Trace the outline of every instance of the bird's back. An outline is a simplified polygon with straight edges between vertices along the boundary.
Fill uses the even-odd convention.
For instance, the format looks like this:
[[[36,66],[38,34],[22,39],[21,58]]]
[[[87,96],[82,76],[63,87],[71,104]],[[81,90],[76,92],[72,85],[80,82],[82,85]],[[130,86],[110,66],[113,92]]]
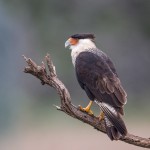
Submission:
[[[126,94],[121,84],[113,64],[109,58],[103,53],[101,55],[97,55],[91,52],[81,52],[76,59],[75,66],[77,78],[82,88],[86,87],[94,96],[98,101],[101,101],[109,104],[119,110],[120,110],[120,113],[123,114],[123,110],[122,108],[123,106],[126,102]]]

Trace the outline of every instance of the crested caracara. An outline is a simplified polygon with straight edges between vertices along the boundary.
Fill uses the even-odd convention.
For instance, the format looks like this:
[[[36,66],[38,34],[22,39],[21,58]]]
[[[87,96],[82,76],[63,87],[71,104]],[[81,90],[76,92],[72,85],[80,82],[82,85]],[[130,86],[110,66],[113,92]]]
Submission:
[[[80,109],[92,115],[93,113],[90,108],[93,102],[94,102],[100,107],[101,111],[100,115],[99,116],[100,120],[104,119],[107,134],[111,140],[117,140],[121,137],[126,135],[127,134],[127,130],[124,122],[122,118],[123,114],[124,116],[123,107],[127,101],[127,95],[125,91],[122,86],[115,68],[114,65],[111,60],[106,54],[96,47],[94,40],[94,38],[95,38],[93,34],[75,34],[70,37],[65,43],[65,47],[69,47],[71,50],[71,55],[73,64],[75,68],[77,79],[81,87],[86,93],[88,97],[90,100],[90,102],[87,107],[83,108],[80,105]]]

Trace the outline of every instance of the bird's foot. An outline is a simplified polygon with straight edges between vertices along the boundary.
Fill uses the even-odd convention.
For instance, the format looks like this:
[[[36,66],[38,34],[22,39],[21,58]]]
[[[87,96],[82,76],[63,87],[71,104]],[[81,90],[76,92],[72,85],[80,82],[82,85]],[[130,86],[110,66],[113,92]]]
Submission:
[[[104,113],[101,111],[98,117],[99,121],[102,121],[104,118]]]
[[[88,113],[90,115],[94,115],[94,114],[90,108],[88,107],[83,108],[83,107],[79,105],[79,109],[84,112]]]

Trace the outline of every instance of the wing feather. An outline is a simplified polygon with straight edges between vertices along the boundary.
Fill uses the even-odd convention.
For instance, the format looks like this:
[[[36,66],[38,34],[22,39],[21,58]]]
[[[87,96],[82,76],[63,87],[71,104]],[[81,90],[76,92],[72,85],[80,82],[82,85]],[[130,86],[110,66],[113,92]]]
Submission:
[[[105,102],[120,110],[120,113],[123,114],[123,106],[126,102],[127,101],[126,97],[127,97],[126,93],[122,86],[117,74],[114,66],[110,59],[105,55],[104,54],[100,55],[97,55],[93,53],[87,52],[83,52],[79,54],[76,60],[76,66],[75,64],[76,69],[76,73],[77,75],[78,81],[82,82],[82,83],[95,97],[98,101]]]

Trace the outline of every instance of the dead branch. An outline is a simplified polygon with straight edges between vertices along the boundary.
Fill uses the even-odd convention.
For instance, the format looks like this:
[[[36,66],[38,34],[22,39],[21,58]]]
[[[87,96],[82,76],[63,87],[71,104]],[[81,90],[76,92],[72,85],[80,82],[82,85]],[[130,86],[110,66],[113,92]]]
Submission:
[[[43,61],[41,66],[39,66],[32,60],[23,56],[28,65],[29,66],[25,67],[24,72],[27,73],[31,74],[41,80],[42,85],[46,84],[54,88],[57,92],[60,97],[61,103],[61,105],[60,106],[56,106],[57,109],[62,111],[69,115],[70,116],[75,118],[79,120],[92,126],[99,131],[106,133],[105,126],[103,121],[99,121],[99,119],[93,115],[93,116],[90,115],[78,109],[78,107],[74,106],[71,102],[71,98],[69,93],[67,89],[63,83],[58,79],[56,72],[55,67],[49,54],[48,53],[45,57],[45,61],[46,65],[45,65]],[[138,147],[150,148],[150,138],[145,138],[141,137],[128,133],[125,137],[120,139],[120,140],[133,145],[140,146]],[[47,74],[47,71],[46,66],[47,64],[48,72]]]

